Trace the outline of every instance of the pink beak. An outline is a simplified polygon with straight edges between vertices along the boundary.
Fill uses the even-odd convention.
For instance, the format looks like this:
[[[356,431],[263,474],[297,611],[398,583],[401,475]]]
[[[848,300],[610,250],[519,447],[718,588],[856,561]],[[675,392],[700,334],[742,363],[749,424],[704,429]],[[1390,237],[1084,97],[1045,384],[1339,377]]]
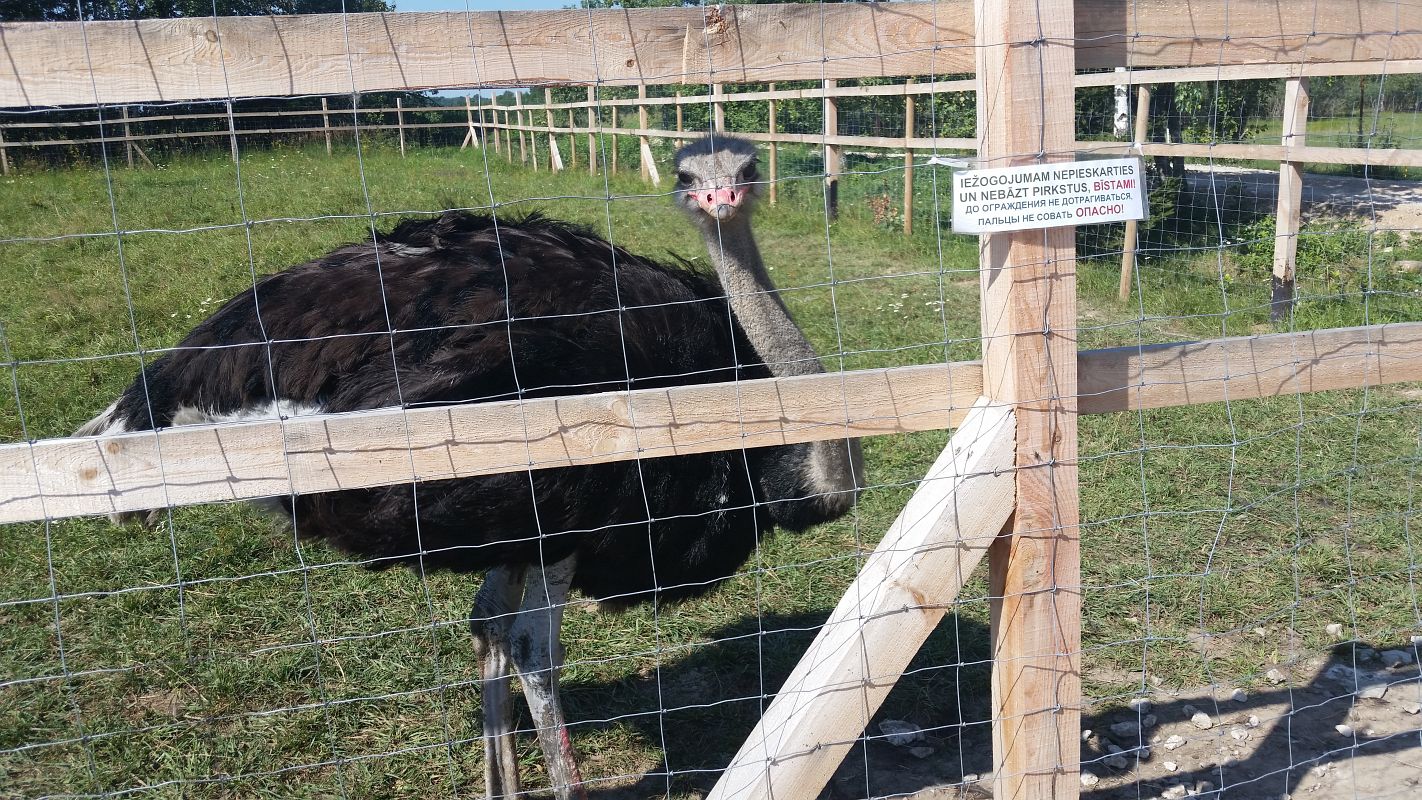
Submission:
[[[701,209],[714,218],[725,219],[733,215],[743,202],[745,191],[734,186],[727,187],[705,188],[693,192]]]

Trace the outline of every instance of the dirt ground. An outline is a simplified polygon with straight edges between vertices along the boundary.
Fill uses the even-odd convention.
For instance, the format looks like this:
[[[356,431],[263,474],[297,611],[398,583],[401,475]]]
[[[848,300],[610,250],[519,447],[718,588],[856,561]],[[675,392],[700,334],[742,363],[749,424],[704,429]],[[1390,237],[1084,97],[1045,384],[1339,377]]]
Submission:
[[[1422,182],[1416,181],[1337,176],[1306,173],[1303,180],[1302,200],[1304,217],[1345,216],[1375,222],[1378,228],[1414,234],[1422,230]],[[1237,182],[1262,202],[1272,202],[1278,195],[1278,172],[1274,171],[1217,166],[1207,170],[1198,166],[1191,166],[1186,168],[1192,183],[1205,184],[1211,180]]]
[[[1278,800],[1282,798],[1422,798],[1422,682],[1417,661],[1420,644],[1406,642],[1387,647],[1340,646],[1329,658],[1271,668],[1262,687],[1249,692],[1228,686],[1171,692],[1158,691],[1133,703],[1133,707],[1087,713],[1083,721],[1083,797],[1092,800],[1204,797],[1237,800]],[[850,754],[822,798],[904,797],[913,800],[941,800],[990,797],[990,748],[986,724],[923,733],[914,740],[880,738]]]

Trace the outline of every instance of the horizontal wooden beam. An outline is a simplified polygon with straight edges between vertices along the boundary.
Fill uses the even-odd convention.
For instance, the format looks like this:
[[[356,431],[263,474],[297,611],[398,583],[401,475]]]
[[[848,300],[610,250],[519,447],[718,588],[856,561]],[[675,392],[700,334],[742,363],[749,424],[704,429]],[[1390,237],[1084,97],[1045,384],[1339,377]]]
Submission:
[[[1290,146],[1278,144],[1217,143],[1213,144],[1148,142],[1138,145],[1116,141],[1077,141],[1075,147],[1077,153],[1097,155],[1128,154],[1233,160],[1287,161],[1297,163],[1317,163],[1386,166],[1422,166],[1422,150],[1414,149],[1342,147],[1318,146],[1314,145]]]
[[[190,426],[101,438],[56,439],[0,446],[0,523],[257,498],[505,472],[861,436],[941,429],[956,425],[983,390],[978,362],[954,363],[556,398],[402,410],[398,409],[219,425]],[[1081,352],[1079,411],[1095,413],[1184,405],[1422,380],[1422,323],[1395,324]]]
[[[0,23],[0,107],[186,100],[208,98],[326,94],[453,87],[594,83],[615,85],[734,82],[901,75],[947,70],[971,71],[971,16],[953,12],[969,5],[962,0],[939,3],[796,5],[759,5],[689,8],[407,13],[202,18],[83,23],[32,23]]]
[[[409,13],[200,18],[101,22],[0,23],[0,107],[129,103],[467,87],[520,86],[557,83],[618,85],[692,83],[735,83],[924,75],[967,75],[975,71],[972,0],[879,4],[743,5],[689,8]],[[1422,59],[1422,7],[1385,0],[1356,0],[1320,4],[1313,0],[1197,0],[1183,5],[1176,0],[1077,0],[1076,61],[1078,69],[1389,62]]]

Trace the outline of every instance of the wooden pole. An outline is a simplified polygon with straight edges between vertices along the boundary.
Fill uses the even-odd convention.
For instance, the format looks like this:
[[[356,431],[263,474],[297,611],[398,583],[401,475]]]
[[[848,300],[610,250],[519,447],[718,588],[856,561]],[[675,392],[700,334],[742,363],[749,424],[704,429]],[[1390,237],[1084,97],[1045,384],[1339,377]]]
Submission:
[[[904,155],[903,223],[903,231],[906,236],[912,236],[914,177],[914,157],[913,150],[906,145]],[[915,129],[915,97],[911,94],[905,94],[905,134],[906,140],[913,138]],[[911,78],[906,81],[907,85],[912,85],[915,81]]]
[[[550,164],[550,171],[561,171],[564,166],[554,131],[554,114],[551,108],[552,103],[551,88],[545,87],[545,115]]]
[[[1137,255],[1138,237],[1138,220],[1128,220],[1125,225],[1121,269],[1118,290],[1118,298],[1124,303],[1130,296]],[[1133,133],[1134,144],[1138,147],[1148,136],[1149,124],[1150,86],[1139,86],[1138,92]]]
[[[1294,295],[1297,242],[1301,221],[1302,174],[1299,161],[1281,161],[1276,216],[1276,233],[1271,285],[1271,320],[1277,322],[1288,317],[1292,309]],[[1285,147],[1303,146],[1306,142],[1306,128],[1309,105],[1308,77],[1287,79],[1285,89],[1282,143]]]
[[[8,147],[5,142],[3,131],[5,126],[0,126],[0,175],[8,176],[10,173],[10,164],[8,154]]]
[[[231,157],[235,165],[239,162],[239,152],[237,135],[233,127],[232,104],[231,100],[226,101],[226,109],[228,117],[228,132],[230,139],[230,147]]]
[[[778,163],[778,148],[777,143],[773,138],[768,144],[768,162],[769,201],[772,205],[777,203],[778,197],[778,185],[777,181]],[[777,129],[777,102],[772,98],[768,103],[768,133],[773,136]],[[770,92],[775,92],[775,83],[769,83]],[[680,124],[680,107],[678,107],[678,121]]]
[[[616,173],[618,165],[618,138],[615,132],[610,136],[611,144],[611,157],[609,167],[609,173]],[[619,124],[619,106],[610,106],[611,128],[615,131]]]
[[[519,155],[521,164],[527,165],[528,161],[528,152],[525,132],[523,129],[522,94],[515,94],[515,124],[520,127],[517,132],[519,141]]]
[[[837,219],[838,203],[838,178],[840,170],[840,150],[837,145],[825,144],[823,150],[824,159],[825,203],[827,216],[831,220]],[[824,136],[829,137],[838,135],[837,99],[826,95],[823,99],[823,118]],[[823,88],[827,90],[834,88],[838,82],[832,79],[823,81]]]
[[[530,130],[528,136],[532,169],[536,172],[539,168],[539,160],[537,148],[538,137],[534,132]],[[520,124],[531,128],[533,124],[533,112],[530,108],[526,115],[526,123],[524,120],[524,115],[520,113]]]
[[[401,97],[396,97],[397,128],[400,153],[403,159],[406,154],[405,136],[403,114],[403,106]]]
[[[996,800],[1074,799],[1080,792],[1080,575],[1077,453],[1076,290],[1073,226],[983,235],[980,242],[984,392],[992,401],[1016,405],[1016,507],[1011,521],[989,551],[993,666],[992,709]],[[977,103],[979,158],[985,168],[1072,160],[1074,145],[1073,73],[1075,64],[1073,0],[975,0]]]
[[[321,98],[322,118],[322,125],[326,150],[328,156],[332,155],[333,150],[332,143],[332,137],[329,113],[328,100],[325,96]]]
[[[576,134],[571,132],[576,128],[576,118],[574,109],[568,109],[568,116],[569,140],[570,162],[570,168],[575,169],[578,167],[578,150]]]
[[[120,109],[123,124],[124,146],[128,169],[134,168],[134,159],[133,152],[134,146],[132,141],[128,107],[123,105]]]
[[[649,181],[651,177],[650,151],[648,139],[645,135],[639,135],[638,139],[639,147],[639,171],[643,181]],[[639,130],[644,131],[648,129],[648,113],[645,105],[639,105],[637,109]],[[647,99],[647,88],[645,83],[638,83],[638,98],[643,100]]]
[[[514,132],[511,127],[512,113],[511,109],[505,109],[504,114],[504,140],[506,159],[508,163],[513,164],[513,136]]]
[[[587,88],[587,118],[588,124],[587,147],[589,174],[596,176],[598,168],[598,157],[596,144],[597,134],[597,112],[595,90],[590,84]]]
[[[684,130],[683,123],[683,105],[679,102],[675,106],[675,114],[676,130],[678,134],[682,134]],[[685,145],[685,141],[683,138],[679,137],[674,141],[678,149]],[[682,93],[679,89],[676,93],[678,100],[682,97]]]
[[[464,99],[466,111],[466,120],[468,128],[466,135],[461,144],[461,151],[467,145],[471,145],[476,148],[480,148],[480,143],[474,122],[473,110],[470,102],[470,98],[467,94]],[[482,108],[481,110],[481,120],[482,118]]]
[[[715,100],[713,103],[713,130],[718,133],[725,132],[725,106],[723,101]],[[712,85],[712,92],[713,98],[724,98],[725,94],[724,84],[717,83]]]

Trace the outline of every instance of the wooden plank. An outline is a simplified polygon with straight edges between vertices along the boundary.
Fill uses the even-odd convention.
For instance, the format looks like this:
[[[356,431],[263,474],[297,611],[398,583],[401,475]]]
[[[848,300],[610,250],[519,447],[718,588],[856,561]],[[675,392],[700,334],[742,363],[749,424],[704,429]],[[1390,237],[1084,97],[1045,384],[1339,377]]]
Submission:
[[[0,107],[191,100],[199,98],[323,94],[475,86],[529,86],[560,82],[601,84],[740,82],[961,71],[971,62],[971,22],[957,14],[940,14],[934,3],[906,3],[890,11],[869,4],[744,6],[740,7],[366,14],[199,18],[85,23],[82,35],[78,23],[0,23]],[[839,31],[826,62],[825,29]],[[470,59],[471,34],[479,57]],[[966,0],[956,0],[943,5],[964,7]]]
[[[193,426],[104,438],[58,439],[0,446],[0,523],[44,518],[46,509],[34,486],[44,487],[53,518],[142,509],[163,502],[161,475],[185,477],[167,490],[175,504],[206,503],[410,481],[411,465],[405,454],[407,425],[416,456],[415,478],[425,480],[698,452],[843,437],[847,419],[850,433],[860,436],[950,428],[982,391],[982,369],[976,361],[942,364],[529,401],[313,416],[215,426]],[[1422,381],[1422,322],[1085,351],[1079,354],[1080,413],[1103,413]],[[509,430],[521,431],[525,415],[530,422],[528,459],[510,457]],[[293,451],[293,483],[280,456],[284,434]],[[161,471],[156,458],[158,440],[164,457]],[[740,401],[741,417],[726,416]]]
[[[174,101],[232,97],[319,95],[481,86],[527,86],[562,82],[616,85],[806,80],[967,73],[974,69],[972,0],[941,0],[937,3],[748,5],[684,8],[358,14],[94,21],[79,22],[0,23],[0,107]],[[1386,0],[1318,4],[1315,0],[1197,0],[1183,7],[1177,0],[1077,0],[1079,68],[1158,67],[1411,60],[1422,57],[1422,9]],[[479,57],[470,59],[471,34]]]
[[[233,425],[195,426],[103,438],[63,439],[0,448],[0,522],[135,510],[159,505],[213,502],[483,474],[806,441],[842,436],[906,430],[904,424],[941,429],[955,423],[981,392],[968,366],[961,377],[955,364],[894,371],[880,370],[514,402],[488,403],[402,411],[398,409]],[[727,409],[739,409],[735,419],[727,418]]]
[[[1121,267],[1118,284],[1118,299],[1124,303],[1130,296],[1135,267],[1139,221],[1129,219],[1125,224]],[[1132,145],[1138,148],[1148,136],[1149,120],[1150,86],[1139,86],[1133,130],[1133,140]]]
[[[1393,383],[1422,381],[1422,322],[1404,323],[1228,338],[1195,342],[1083,351],[1078,359],[1080,412],[1086,414],[1189,405],[1302,393],[1378,386]]]
[[[1256,64],[1225,64],[1209,66],[1143,69],[1136,68],[1110,72],[1079,74],[1073,79],[1076,88],[1122,85],[1146,85],[1162,83],[1200,82],[1211,83],[1242,80],[1285,79],[1299,77],[1366,75],[1394,75],[1422,73],[1422,59],[1384,59],[1375,60],[1308,63],[1293,61]]]
[[[717,83],[712,85],[712,92],[711,96],[713,117],[712,122],[712,130],[717,133],[725,132],[725,103],[727,94],[723,84]]]
[[[1299,163],[1346,164],[1410,167],[1422,166],[1422,149],[1386,149],[1331,147],[1302,145],[1297,146],[1241,144],[1149,143],[1141,148],[1143,155],[1161,155],[1203,158],[1283,161]],[[1081,142],[1078,147],[1084,152],[1103,151],[1101,143]]]
[[[1301,223],[1302,189],[1303,182],[1301,165],[1296,162],[1285,161],[1280,163],[1280,175],[1277,201],[1275,245],[1271,279],[1271,319],[1276,322],[1290,316],[1293,306],[1297,239]],[[1291,78],[1286,82],[1282,126],[1282,143],[1286,148],[1293,149],[1304,145],[1309,104],[1308,78]]]
[[[994,799],[1076,798],[1080,790],[1080,617],[1081,599],[1077,457],[1077,423],[1075,227],[981,235],[981,321],[985,395],[995,402],[1016,404],[1016,507],[1010,523],[990,549]],[[1073,9],[1071,0],[978,0],[977,13],[979,163],[997,167],[1070,160],[1073,156]]]
[[[929,634],[936,628],[1011,512],[1014,489],[1012,474],[1015,434],[1012,408],[977,402],[871,555],[710,794],[708,800],[792,800],[817,797]]]

